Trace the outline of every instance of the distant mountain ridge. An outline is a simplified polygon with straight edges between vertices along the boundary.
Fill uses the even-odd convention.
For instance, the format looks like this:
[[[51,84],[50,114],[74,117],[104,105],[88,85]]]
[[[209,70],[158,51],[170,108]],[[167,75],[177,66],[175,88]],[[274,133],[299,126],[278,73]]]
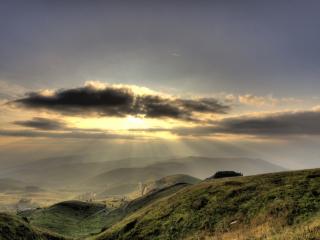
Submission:
[[[222,158],[186,157],[188,158],[175,159],[171,161],[160,162],[149,165],[145,167],[133,168],[120,168],[105,172],[91,178],[83,182],[82,184],[95,188],[99,188],[102,186],[119,186],[125,183],[135,184],[144,183],[150,181],[154,181],[160,178],[165,177],[170,175],[181,174],[189,175],[204,179],[217,171],[224,170],[233,170],[241,172],[246,175],[253,174],[258,174],[272,172],[283,171],[284,168],[267,162],[262,160],[242,158]]]
[[[72,188],[76,187],[85,188],[98,188],[102,186],[105,188],[123,184],[135,184],[151,180],[155,180],[162,177],[175,174],[185,174],[201,178],[207,177],[220,170],[233,170],[242,172],[247,175],[286,170],[281,167],[263,160],[246,158],[218,158],[196,157],[190,157],[169,159],[164,161],[149,160],[146,158],[131,158],[112,161],[100,162],[85,162],[81,157],[79,161],[76,156],[68,156],[59,158],[52,158],[36,161],[9,169],[0,170],[0,176],[14,178],[35,185],[42,187],[53,187],[64,188],[68,187]]]

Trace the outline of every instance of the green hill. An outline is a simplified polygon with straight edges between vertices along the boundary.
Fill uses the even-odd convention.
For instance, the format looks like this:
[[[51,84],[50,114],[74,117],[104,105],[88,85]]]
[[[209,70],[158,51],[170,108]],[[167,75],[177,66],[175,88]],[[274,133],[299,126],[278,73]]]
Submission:
[[[239,177],[209,180],[182,189],[175,194],[155,201],[147,206],[141,208],[126,217],[93,239],[97,240],[118,239],[225,239],[320,239],[320,169],[277,173],[243,177]]]
[[[160,164],[153,166],[135,168],[120,168],[105,172],[87,180],[82,185],[92,186],[90,187],[98,191],[103,188],[104,190],[98,194],[98,197],[105,197],[109,195],[125,195],[133,192],[138,190],[139,183],[144,183],[156,185],[162,184],[159,180],[161,177],[163,184],[165,181],[169,182],[163,186],[169,186],[178,182],[179,182],[179,178],[187,183],[190,181],[195,183],[194,179],[187,179],[187,175],[181,174],[175,174],[177,173],[185,171],[185,166],[181,163],[166,163]],[[177,175],[170,177],[165,177],[173,174]]]
[[[174,174],[176,175],[172,175],[166,176],[160,179],[155,181],[155,183],[164,186],[169,186],[178,183],[185,183],[194,184],[200,182],[201,180],[197,178],[184,174]]]
[[[136,210],[149,205],[155,201],[170,195],[189,185],[187,184],[177,184],[146,195],[124,204],[120,207],[114,210],[109,210],[102,204],[73,201],[62,202],[54,205],[48,208],[29,211],[21,213],[21,216],[26,217],[32,225],[57,233],[61,234],[67,237],[78,238],[82,238],[89,235],[93,235],[99,233],[104,229],[108,228]]]
[[[154,191],[180,183],[194,184],[199,182],[201,180],[188,175],[182,174],[174,174],[176,175],[172,175],[166,176],[156,180],[150,180],[146,181],[143,185],[144,190],[143,191],[144,194],[151,192],[149,191]],[[97,194],[97,199],[102,199],[107,197],[112,196],[126,195],[134,193],[140,194],[141,193],[141,189],[139,189],[139,182],[135,182],[137,183],[132,183],[116,185],[113,185],[102,192]]]
[[[153,203],[169,196],[171,196],[177,193],[182,189],[188,186],[190,186],[190,184],[184,183],[178,183],[173,185],[172,185],[149,193],[139,198],[135,199],[122,208],[122,211],[124,211],[126,215],[135,211],[139,209],[147,206]]]
[[[188,175],[182,174],[174,174],[176,175],[171,175],[160,178],[160,179],[147,182],[144,187],[144,192],[149,192],[157,190],[174,185],[180,183],[195,184],[201,181],[200,179]]]
[[[131,201],[116,209],[111,211],[106,214],[101,213],[87,220],[87,222],[91,222],[89,221],[95,222],[100,221],[102,218],[104,221],[104,225],[103,229],[107,229],[109,228],[114,224],[133,213],[137,210],[143,207],[146,207],[159,200],[165,198],[174,194],[180,190],[190,185],[188,184],[176,184],[148,194]]]
[[[31,226],[28,222],[24,221],[22,218],[4,213],[0,213],[0,240],[61,240],[66,239],[57,235],[42,231],[36,228]]]
[[[66,201],[54,205],[48,208],[40,209],[35,210],[22,213],[21,212],[22,216],[26,217],[32,225],[40,228],[49,230],[68,237],[79,237],[90,234],[95,233],[99,233],[104,225],[105,218],[95,223],[86,221],[98,212],[103,212],[108,211],[104,204],[93,203],[89,203],[78,201]]]

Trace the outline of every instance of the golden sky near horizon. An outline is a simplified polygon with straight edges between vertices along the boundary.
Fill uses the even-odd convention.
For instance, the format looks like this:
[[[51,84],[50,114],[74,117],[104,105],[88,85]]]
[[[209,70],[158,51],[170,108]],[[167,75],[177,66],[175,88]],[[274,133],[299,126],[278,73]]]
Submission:
[[[190,94],[185,94],[187,97],[160,92],[141,86],[105,83],[97,81],[90,81],[81,86],[68,89],[57,90],[53,89],[36,90],[31,93],[17,90],[17,95],[3,101],[1,108],[2,113],[0,119],[3,131],[2,135],[10,136],[10,130],[13,137],[19,137],[19,130],[22,137],[42,137],[59,136],[68,138],[86,137],[101,138],[110,136],[129,138],[169,138],[173,139],[184,137],[214,137],[218,138],[239,137],[240,133],[242,138],[255,137],[271,137],[276,134],[277,120],[283,124],[291,118],[303,115],[318,114],[319,108],[304,100],[291,98],[284,98],[280,99],[270,96],[254,96],[249,94],[238,96],[231,94],[214,94],[210,96],[197,96]],[[20,88],[7,84],[5,91],[9,93]],[[266,133],[263,125],[270,128],[271,134]],[[288,131],[283,134],[303,134]]]
[[[318,160],[320,135],[320,86],[319,21],[320,5],[318,1],[298,2],[290,4],[286,1],[265,1],[261,4],[254,1],[208,1],[202,2],[190,1],[103,1],[98,3],[89,1],[31,1],[18,3],[10,1],[0,7],[0,33],[0,148],[1,162],[25,158],[49,156],[83,151],[87,154],[97,152],[97,156],[108,156],[109,152],[99,153],[107,149],[114,155],[136,155],[179,154],[252,156],[282,161],[292,159],[303,165],[305,156],[313,167]]]

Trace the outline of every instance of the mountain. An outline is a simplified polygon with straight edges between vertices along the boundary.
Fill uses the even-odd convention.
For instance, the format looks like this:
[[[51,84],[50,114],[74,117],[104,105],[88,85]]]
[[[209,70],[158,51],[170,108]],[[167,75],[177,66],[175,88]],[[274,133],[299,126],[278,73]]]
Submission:
[[[79,183],[85,178],[89,178],[104,172],[123,167],[129,167],[146,165],[146,162],[150,163],[153,159],[139,158],[129,158],[116,160],[112,161],[90,162],[85,161],[84,156],[72,155],[71,156],[53,157],[30,162],[9,168],[0,169],[0,176],[13,178],[28,182],[35,185],[41,185],[41,187],[70,187],[79,186]]]
[[[161,177],[166,173],[159,168],[146,167],[144,168],[121,168],[112,170],[98,175],[88,180],[84,184],[93,188],[97,188],[120,185],[124,183],[136,184],[138,187],[138,183],[147,181],[148,180],[155,180]]]
[[[101,177],[97,176],[105,174],[107,180],[114,174],[126,174],[132,171],[127,179],[134,179],[134,183],[141,181],[154,180],[168,175],[179,174],[188,174],[200,178],[204,178],[219,170],[233,170],[242,171],[245,175],[252,174],[257,174],[265,172],[271,172],[285,170],[281,167],[259,159],[239,158],[215,158],[193,157],[170,159],[159,161],[159,158],[130,158],[111,161],[91,162],[86,161],[84,156],[71,155],[73,156],[52,157],[31,162],[10,168],[0,169],[0,176],[3,178],[8,177],[30,183],[30,184],[46,188],[73,188],[77,187],[83,190],[93,187],[90,183],[99,185],[110,184]],[[132,183],[123,178],[126,182],[117,181],[116,185]],[[141,178],[133,176],[141,174]],[[104,189],[111,187],[104,185]],[[96,181],[91,179],[97,177]],[[88,183],[88,186],[83,183]],[[147,173],[142,172],[147,171]]]
[[[130,183],[118,185],[114,185],[108,188],[102,192],[97,194],[97,198],[100,199],[106,198],[112,196],[118,196],[125,195],[134,194],[134,196],[139,196],[144,195],[149,192],[154,191],[180,183],[194,184],[199,182],[201,180],[188,175],[182,174],[175,174],[177,175],[172,175],[166,176],[156,180],[149,180],[145,182],[140,182],[141,184],[134,183]]]
[[[218,171],[227,170],[231,170],[241,172],[245,175],[251,175],[265,173],[282,171],[286,170],[285,168],[280,166],[261,159],[249,158],[221,158],[214,158],[195,156],[191,156],[189,157],[173,159],[169,161],[156,163],[151,165],[153,167],[169,166],[179,172],[177,173],[187,174],[198,178],[203,179],[209,176]]]
[[[144,194],[158,190],[171,186],[182,183],[191,184],[195,184],[201,181],[200,179],[188,175],[182,174],[174,174],[176,175],[171,175],[163,177],[157,180],[147,182],[143,185],[142,194]]]
[[[83,182],[81,182],[81,185],[87,186],[93,189],[99,189],[103,187],[107,188],[121,186],[125,184],[131,184],[131,186],[136,184],[137,188],[139,184],[157,180],[158,179],[169,175],[184,174],[191,175],[200,178],[204,178],[210,176],[215,172],[221,170],[235,170],[247,174],[256,174],[268,172],[274,172],[284,170],[284,168],[259,159],[237,158],[215,158],[193,157],[189,157],[187,158],[183,158],[173,159],[169,161],[154,163],[144,167],[126,168],[120,168],[102,173]]]
[[[207,180],[184,188],[173,194],[142,207],[110,227],[93,239],[97,240],[128,239],[238,239],[320,239],[320,169],[300,171],[276,173],[242,177]]]

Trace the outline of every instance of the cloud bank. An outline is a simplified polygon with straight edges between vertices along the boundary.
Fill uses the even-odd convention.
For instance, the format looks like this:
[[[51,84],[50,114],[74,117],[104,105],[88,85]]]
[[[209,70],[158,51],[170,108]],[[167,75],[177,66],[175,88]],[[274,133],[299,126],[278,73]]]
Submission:
[[[31,120],[21,121],[14,121],[13,124],[25,127],[28,127],[41,130],[59,130],[65,128],[65,124],[62,122],[58,120],[54,120],[46,118],[36,117]]]
[[[43,131],[27,130],[4,130],[0,129],[0,136],[13,137],[39,138],[46,138],[77,139],[127,139],[125,140],[134,139],[142,139],[142,137],[140,136],[136,136],[124,134],[116,134],[100,131],[101,132],[96,132],[88,130],[81,131],[81,130],[75,131],[77,130],[62,132]]]
[[[260,115],[261,116],[244,115],[237,117],[223,119],[219,121],[215,121],[203,126],[193,127],[180,127],[172,129],[147,129],[143,131],[150,131],[154,132],[161,131],[167,131],[180,136],[208,136],[224,134],[241,135],[247,135],[265,137],[297,136],[310,135],[320,135],[320,109],[314,109],[316,110],[304,111],[281,112],[277,113]],[[139,129],[132,129],[132,131],[139,131]]]
[[[230,110],[230,106],[224,104],[213,98],[186,99],[167,97],[155,94],[147,93],[142,94],[136,92],[128,86],[118,87],[108,85],[96,87],[92,85],[87,85],[83,87],[46,92],[35,92],[29,93],[26,97],[14,101],[15,104],[28,108],[37,109],[43,109],[55,111],[63,114],[76,115],[82,115],[95,114],[103,116],[108,116],[125,117],[129,115],[148,118],[169,118],[181,120],[189,120],[196,121],[195,114],[199,113],[218,114],[224,114]]]

